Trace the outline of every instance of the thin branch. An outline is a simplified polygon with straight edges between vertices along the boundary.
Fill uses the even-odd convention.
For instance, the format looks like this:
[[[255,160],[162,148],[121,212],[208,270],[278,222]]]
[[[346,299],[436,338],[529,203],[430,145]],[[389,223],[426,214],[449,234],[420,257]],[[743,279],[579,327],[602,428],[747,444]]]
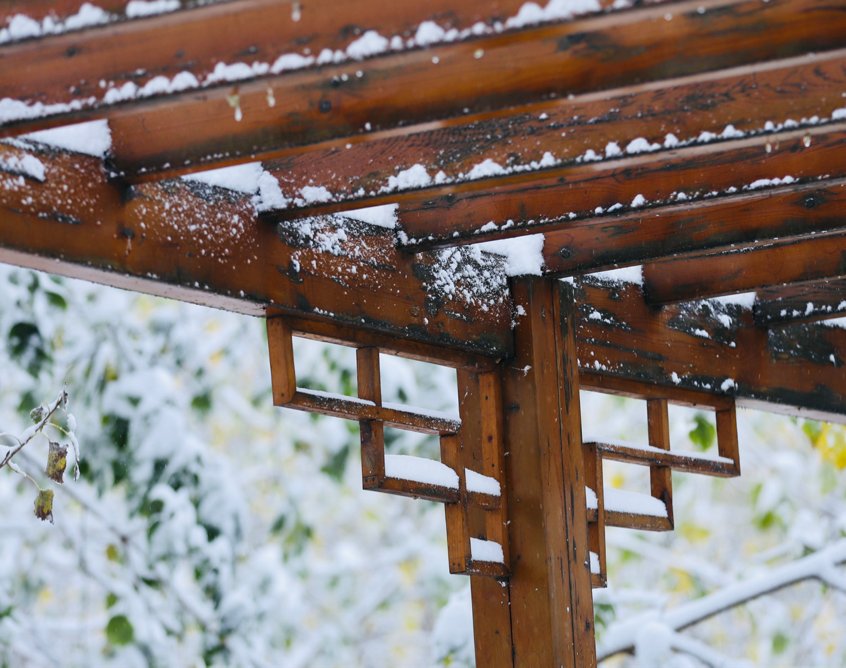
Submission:
[[[659,622],[673,631],[678,631],[752,600],[806,580],[815,579],[837,587],[840,583],[839,574],[834,572],[834,566],[846,562],[846,539],[842,539],[824,549],[785,565],[773,569],[769,572],[738,582],[699,599],[683,604],[672,610],[662,613],[651,611],[610,627],[597,653],[599,661],[620,653],[633,651],[638,631],[647,622]]]
[[[0,464],[0,469],[9,464],[12,458],[16,455],[38,435],[41,434],[43,429],[50,421],[54,413],[61,407],[66,405],[68,396],[66,391],[63,390],[48,411],[36,425],[34,428],[30,427],[28,436],[23,440],[17,439],[20,445],[6,453]]]

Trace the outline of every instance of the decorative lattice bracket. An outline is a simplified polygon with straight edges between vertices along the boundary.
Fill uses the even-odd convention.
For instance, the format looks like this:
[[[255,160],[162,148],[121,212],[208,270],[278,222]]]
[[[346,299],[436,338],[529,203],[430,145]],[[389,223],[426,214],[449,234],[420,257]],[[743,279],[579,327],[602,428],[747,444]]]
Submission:
[[[653,531],[671,531],[674,525],[671,474],[673,470],[719,477],[734,477],[740,475],[735,403],[733,398],[681,390],[671,390],[653,385],[615,379],[608,376],[588,377],[583,380],[582,388],[645,400],[647,408],[648,445],[613,441],[583,435],[583,448],[586,466],[589,547],[591,554],[592,581],[595,587],[605,586],[607,579],[605,556],[605,527],[610,526]],[[714,457],[672,451],[670,446],[669,403],[707,408],[715,412],[718,456]],[[604,488],[602,463],[606,459],[648,467],[650,475],[650,495]]]
[[[359,421],[360,429],[363,488],[417,499],[422,498],[445,504],[450,572],[503,578],[508,575],[508,543],[504,497],[502,493],[503,463],[501,400],[496,374],[489,371],[458,368],[460,419],[430,411],[416,410],[382,401],[380,353],[397,354],[398,350],[384,337],[368,340],[359,333],[353,342],[340,331],[327,332],[326,324],[312,326],[309,321],[292,321],[283,317],[270,317],[267,321],[274,403],[280,406]],[[318,339],[356,348],[358,397],[350,397],[305,389],[297,386],[293,344],[294,335]],[[389,427],[436,435],[440,438],[441,461],[385,453],[384,427]],[[426,357],[427,362],[456,367],[450,360],[436,360]]]

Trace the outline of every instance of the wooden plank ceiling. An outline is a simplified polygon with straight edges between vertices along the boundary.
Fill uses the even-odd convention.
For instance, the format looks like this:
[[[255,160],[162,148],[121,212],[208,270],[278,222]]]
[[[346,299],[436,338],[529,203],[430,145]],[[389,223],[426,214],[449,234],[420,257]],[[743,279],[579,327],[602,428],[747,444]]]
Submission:
[[[11,0],[0,11],[0,260],[253,314],[273,311],[400,336],[412,346],[434,346],[470,366],[509,355],[520,304],[513,303],[504,259],[473,247],[476,242],[541,234],[539,272],[574,280],[581,316],[577,337],[579,364],[595,386],[605,376],[643,380],[836,419],[846,412],[846,330],[819,322],[846,314],[846,36],[846,0],[554,1],[543,7],[518,0],[378,2],[243,0],[168,3],[168,13],[150,15],[119,0],[100,1],[96,13],[83,3]],[[20,137],[34,131],[106,119],[112,146],[103,158],[70,153]],[[238,192],[177,177],[254,162],[255,192]],[[361,223],[342,213],[387,203],[397,205],[395,229]],[[642,264],[642,286],[588,274]],[[752,307],[703,299],[756,291]]]

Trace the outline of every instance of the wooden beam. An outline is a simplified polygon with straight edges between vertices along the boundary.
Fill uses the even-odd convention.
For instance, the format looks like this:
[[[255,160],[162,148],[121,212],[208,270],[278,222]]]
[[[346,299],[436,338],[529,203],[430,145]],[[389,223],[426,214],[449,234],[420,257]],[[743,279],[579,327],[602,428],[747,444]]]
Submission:
[[[774,2],[712,0],[675,3],[671,21],[664,7],[655,7],[541,27],[375,58],[359,63],[329,66],[318,71],[303,71],[123,104],[120,108],[84,110],[68,114],[64,120],[109,116],[116,166],[130,178],[287,155],[308,144],[336,138],[347,144],[349,137],[476,112],[482,112],[557,95],[595,91],[757,62],[846,46],[846,19],[836,7],[822,6],[812,0],[781,0]],[[21,133],[36,126],[12,123],[6,130]]]
[[[758,289],[753,311],[756,323],[763,326],[802,322],[809,322],[846,316],[846,278],[841,279],[827,279],[818,282]]]
[[[701,299],[750,291],[763,287],[846,277],[846,233],[840,232],[772,243],[764,246],[669,259],[648,264],[643,267],[644,293],[651,304],[663,304]]]
[[[0,62],[8,76],[4,82],[3,96],[27,102],[58,105],[82,101],[82,107],[108,107],[111,99],[119,102],[124,85],[133,90],[148,87],[147,96],[154,97],[169,93],[167,85],[154,86],[151,82],[161,76],[170,84],[178,74],[181,82],[174,87],[202,89],[215,84],[227,84],[234,77],[252,79],[274,71],[317,65],[320,53],[327,49],[329,65],[369,29],[389,38],[397,35],[403,49],[424,21],[435,20],[443,30],[467,31],[479,21],[487,27],[518,13],[523,0],[470,0],[457,6],[447,0],[387,4],[371,0],[340,4],[331,0],[239,0],[206,4],[191,11],[160,14],[143,21],[134,21],[10,45],[0,53]],[[75,0],[54,8],[42,5],[31,8],[36,16],[69,16],[83,4]],[[125,11],[126,2],[109,0],[103,8],[117,17]],[[55,109],[51,115],[66,115],[71,109]],[[222,76],[220,65],[231,66],[226,76]],[[29,15],[30,7],[17,7],[20,12]]]
[[[623,214],[577,220],[545,233],[543,252],[545,273],[563,276],[639,264],[671,255],[696,252],[722,247],[755,245],[769,240],[843,229],[846,223],[843,213],[846,202],[846,178],[744,192],[737,195],[653,208]]]
[[[508,584],[510,595],[514,665],[522,668],[587,667],[596,665],[591,580],[588,557],[585,476],[580,430],[579,391],[574,334],[576,312],[568,286],[546,279],[531,278],[514,281],[515,302],[523,306],[527,315],[519,320],[515,332],[515,357],[504,369],[503,391],[506,443],[508,447],[506,484],[513,574]]]
[[[846,176],[846,126],[841,124],[687,147],[672,151],[644,154],[592,164],[586,163],[548,170],[541,174],[518,174],[489,182],[481,181],[466,184],[460,191],[450,192],[450,186],[441,189],[442,194],[420,204],[400,205],[399,221],[410,249],[428,248],[567,227],[571,220],[647,207],[734,194],[778,184],[784,179],[789,183]]]
[[[579,360],[584,386],[601,388],[603,378],[635,382],[638,387],[653,385],[656,392],[696,404],[695,394],[736,396],[738,405],[841,422],[846,421],[846,375],[842,372],[846,359],[846,330],[816,324],[764,329],[755,326],[751,309],[735,304],[715,302],[670,305],[658,310],[647,304],[638,285],[585,278],[574,283],[581,314],[577,334]]]
[[[396,201],[400,196],[406,207],[431,199],[440,192],[436,184],[420,188],[427,178],[451,185],[456,193],[477,174],[491,173],[486,188],[495,186],[496,172],[526,172],[578,162],[590,151],[602,158],[611,142],[623,152],[650,151],[696,142],[701,138],[722,138],[771,132],[787,121],[807,125],[814,119],[828,119],[837,110],[846,107],[840,92],[846,88],[846,52],[839,50],[670,80],[520,106],[485,114],[449,119],[435,125],[410,128],[404,134],[370,135],[342,145],[335,142],[264,164],[265,169],[276,178],[288,200],[287,207],[276,212],[277,216],[293,217],[332,212]],[[318,183],[333,195],[328,202],[306,202],[300,195],[303,188]],[[416,169],[421,179],[405,181],[397,175]],[[493,163],[498,166],[485,171],[481,166]]]
[[[80,30],[74,26],[74,19],[85,12],[84,6],[93,4],[85,0],[4,0],[0,8],[0,29],[7,27],[16,16],[23,16],[40,23],[49,18],[54,25],[66,26],[69,19],[71,23],[70,27],[65,29]],[[127,16],[127,0],[97,0],[95,7],[107,14],[106,21],[110,24],[118,21],[139,17],[142,15]],[[221,2],[226,0],[178,0],[180,9],[196,5],[199,1],[206,5],[215,2]],[[89,28],[93,26],[89,25],[81,27]],[[94,25],[101,25],[101,22]]]
[[[28,157],[43,168],[43,182],[33,177],[0,174],[0,260],[143,291],[251,313],[263,313],[269,305],[291,315],[316,317],[436,345],[497,357],[509,352],[511,311],[506,282],[494,256],[474,262],[471,253],[409,256],[396,250],[392,231],[342,219],[316,218],[305,223],[270,225],[258,221],[250,197],[183,181],[137,186],[123,193],[108,183],[98,160],[84,156],[26,152],[13,147],[1,147],[3,164]]]

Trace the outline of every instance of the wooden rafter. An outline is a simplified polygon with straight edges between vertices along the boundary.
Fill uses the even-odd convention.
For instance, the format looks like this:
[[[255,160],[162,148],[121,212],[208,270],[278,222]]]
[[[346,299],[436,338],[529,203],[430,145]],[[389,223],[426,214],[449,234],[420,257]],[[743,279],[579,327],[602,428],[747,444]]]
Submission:
[[[614,215],[580,219],[545,233],[543,252],[545,271],[552,275],[569,275],[639,264],[667,256],[732,246],[738,247],[751,246],[770,240],[838,230],[844,227],[843,208],[846,203],[846,180],[836,179],[746,192],[730,197],[721,197]]]
[[[816,282],[762,289],[757,291],[757,298],[753,309],[756,322],[763,326],[788,323],[806,322],[846,316],[846,279],[828,279]]]
[[[703,140],[725,140],[741,134],[768,134],[785,124],[810,125],[812,119],[827,119],[846,104],[840,94],[846,83],[846,52],[839,50],[653,83],[520,106],[494,112],[449,119],[434,126],[411,127],[404,132],[358,137],[354,143],[318,145],[310,150],[266,163],[264,168],[278,179],[289,200],[286,209],[274,211],[275,216],[295,217],[397,201],[411,209],[440,195],[480,188],[470,183],[472,173],[489,160],[506,170],[527,171],[584,160],[590,150],[599,160],[613,141],[624,154],[631,143],[632,150],[655,150]],[[396,175],[412,168],[423,168],[432,180],[441,172],[450,185],[422,187],[405,185]],[[310,203],[297,199],[301,188],[318,183],[334,195],[331,201]],[[494,174],[483,187],[494,189],[498,180]]]
[[[51,120],[10,123],[5,131],[17,133],[58,122],[108,116],[112,132],[115,165],[131,179],[146,173],[147,178],[224,164],[280,156],[315,142],[364,135],[370,130],[385,130],[462,114],[465,109],[476,112],[516,105],[548,96],[592,91],[739,65],[845,46],[846,20],[838,9],[807,0],[780,0],[776,2],[705,0],[677,3],[669,14],[661,7],[618,13],[394,54],[355,63],[329,66],[315,71],[292,72],[195,92],[187,91],[162,98],[130,102],[114,108],[77,111]]]
[[[792,183],[846,175],[846,125],[833,125],[786,132],[771,136],[755,136],[730,142],[690,146],[667,152],[649,153],[596,163],[586,163],[547,170],[539,174],[519,174],[494,180],[468,183],[458,192],[448,192],[412,207],[400,206],[400,224],[412,248],[422,248],[453,244],[462,238],[467,242],[512,234],[523,234],[565,227],[570,220],[648,206],[658,207],[688,200],[733,195],[786,180]]]
[[[661,304],[702,299],[750,291],[757,288],[841,278],[846,277],[846,234],[839,232],[786,241],[780,241],[758,247],[664,260],[643,266],[644,294],[652,304]]]

